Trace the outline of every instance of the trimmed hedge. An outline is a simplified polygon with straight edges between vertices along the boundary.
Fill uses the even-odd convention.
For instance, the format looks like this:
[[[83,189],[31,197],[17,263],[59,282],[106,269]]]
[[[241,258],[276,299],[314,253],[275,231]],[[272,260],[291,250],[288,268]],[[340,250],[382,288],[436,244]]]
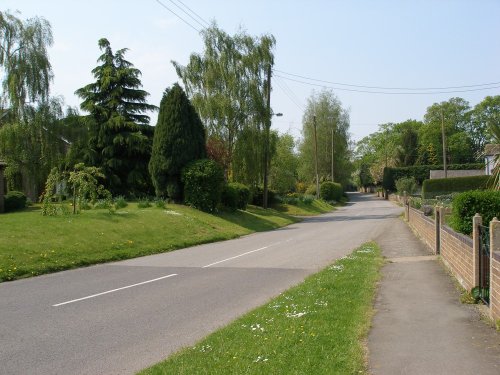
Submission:
[[[450,222],[451,227],[455,230],[464,234],[470,235],[472,232],[472,224],[473,216],[478,212],[482,217],[483,225],[489,225],[489,222],[495,217],[500,217],[500,191],[490,190],[485,191],[470,191],[459,194],[453,198],[453,211]]]
[[[234,210],[238,209],[245,210],[250,199],[250,190],[246,185],[238,183],[230,183],[225,185],[222,193],[221,203],[227,208]]]
[[[184,195],[185,203],[203,211],[214,212],[221,200],[221,196],[224,184],[224,174],[222,168],[215,161],[208,159],[202,159],[191,163],[183,170],[182,181],[184,185]]]
[[[320,195],[323,200],[328,201],[335,201],[339,202],[342,198],[343,194],[343,190],[342,187],[339,183],[335,183],[330,181],[327,181],[320,184]]]
[[[18,191],[10,191],[5,195],[4,196],[4,202],[5,212],[9,212],[23,209],[26,207],[27,199],[26,195],[22,192]]]
[[[431,199],[441,195],[445,195],[456,192],[462,192],[472,190],[483,190],[487,188],[488,182],[490,180],[490,176],[471,176],[469,177],[460,177],[441,179],[429,179],[424,181],[422,187],[422,198],[427,199]]]
[[[382,185],[384,189],[392,192],[396,191],[395,182],[402,178],[414,177],[418,184],[421,185],[425,179],[429,179],[430,174],[430,170],[443,170],[443,165],[418,165],[420,166],[400,167],[399,168],[393,167],[388,167],[384,168]],[[473,164],[452,164],[447,166],[447,170],[463,170],[484,169],[484,164],[480,163]]]

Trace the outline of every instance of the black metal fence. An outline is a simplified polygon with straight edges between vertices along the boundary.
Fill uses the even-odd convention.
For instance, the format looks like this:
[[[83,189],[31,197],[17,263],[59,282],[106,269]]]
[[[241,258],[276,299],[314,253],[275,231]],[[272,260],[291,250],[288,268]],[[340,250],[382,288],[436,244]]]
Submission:
[[[479,297],[485,304],[489,305],[490,277],[490,228],[487,226],[479,225],[478,229],[479,231],[480,246],[479,251]]]

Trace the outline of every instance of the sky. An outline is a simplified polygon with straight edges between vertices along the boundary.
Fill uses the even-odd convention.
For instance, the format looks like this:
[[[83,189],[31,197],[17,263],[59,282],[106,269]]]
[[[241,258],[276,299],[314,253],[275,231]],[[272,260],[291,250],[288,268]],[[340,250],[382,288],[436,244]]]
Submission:
[[[273,34],[276,39],[275,59],[271,105],[275,113],[281,112],[284,116],[273,118],[272,128],[299,138],[304,108],[310,95],[324,86],[331,87],[343,106],[350,111],[352,139],[357,140],[376,131],[379,124],[413,119],[422,120],[428,106],[458,96],[468,100],[473,107],[487,95],[500,95],[500,2],[496,0],[461,1],[457,0],[347,0],[341,1],[301,0],[160,0],[99,0],[74,1],[68,0],[0,0],[0,10],[19,10],[21,19],[40,15],[51,23],[55,43],[49,50],[54,76],[51,94],[62,96],[68,106],[79,106],[80,100],[74,94],[75,90],[94,81],[91,72],[100,53],[96,42],[103,37],[109,40],[113,49],[129,48],[126,58],[142,71],[143,89],[150,93],[149,102],[158,106],[164,89],[179,81],[171,61],[186,64],[191,53],[202,53],[203,47],[199,31],[203,27],[177,8],[184,3],[205,21],[215,20],[220,27],[232,35],[241,28],[251,35]],[[436,94],[399,94],[420,91],[411,89],[473,85],[499,82],[482,91]],[[314,81],[317,86],[300,83],[282,77],[306,81],[282,72],[319,80],[361,86],[406,88],[399,90],[371,89],[335,85]],[[400,93],[391,95],[349,91],[344,89]],[[189,22],[191,27],[169,11],[166,6]],[[156,124],[156,115],[152,114],[152,125]]]

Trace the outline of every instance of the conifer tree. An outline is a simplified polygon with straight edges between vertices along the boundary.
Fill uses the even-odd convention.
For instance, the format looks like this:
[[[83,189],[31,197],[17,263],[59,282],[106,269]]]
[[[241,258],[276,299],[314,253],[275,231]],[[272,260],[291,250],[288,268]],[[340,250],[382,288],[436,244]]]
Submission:
[[[169,197],[177,201],[182,199],[181,175],[183,168],[192,161],[204,158],[206,153],[205,129],[194,107],[187,97],[184,91],[178,84],[174,84],[172,88],[166,90],[161,101],[157,125],[156,124],[151,158],[149,164],[149,169],[157,197]]]
[[[144,112],[158,109],[147,103],[146,99],[149,94],[145,91],[140,89],[142,85],[140,79],[141,72],[124,58],[127,48],[121,49],[113,53],[109,41],[104,38],[99,40],[98,44],[103,53],[98,60],[101,64],[92,70],[96,81],[77,90],[76,94],[82,98],[81,109],[90,113],[90,129],[88,163],[102,169],[106,177],[106,185],[113,194],[143,193],[147,190],[150,178],[147,172],[147,168],[151,147],[147,126],[150,118]]]
[[[431,143],[430,142],[427,148],[428,159],[428,163],[431,165],[438,165],[439,163],[436,151],[433,144]]]

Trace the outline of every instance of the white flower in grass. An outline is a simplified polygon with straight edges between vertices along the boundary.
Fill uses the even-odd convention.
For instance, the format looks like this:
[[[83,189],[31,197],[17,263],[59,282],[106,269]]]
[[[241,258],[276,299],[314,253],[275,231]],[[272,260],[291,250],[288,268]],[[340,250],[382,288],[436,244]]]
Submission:
[[[252,331],[259,331],[263,332],[264,330],[264,329],[260,324],[256,323],[254,325],[253,323],[250,327]]]
[[[289,312],[284,315],[288,318],[299,318],[307,314],[309,312],[305,311],[301,312],[293,311],[294,312]]]
[[[315,301],[314,305],[315,303],[315,305],[324,307],[328,306],[328,303],[324,301],[322,301],[318,300],[320,301]]]
[[[268,360],[268,358],[266,358],[263,356],[259,355],[253,362],[256,363],[263,362],[267,362]]]
[[[336,264],[333,265],[327,268],[329,269],[329,270],[337,272],[342,272],[344,269],[344,265],[340,264],[341,265],[334,265]]]
[[[212,349],[210,345],[206,344],[208,345],[205,345],[201,346],[200,351],[200,352],[204,352],[203,353],[211,351],[211,349]]]

